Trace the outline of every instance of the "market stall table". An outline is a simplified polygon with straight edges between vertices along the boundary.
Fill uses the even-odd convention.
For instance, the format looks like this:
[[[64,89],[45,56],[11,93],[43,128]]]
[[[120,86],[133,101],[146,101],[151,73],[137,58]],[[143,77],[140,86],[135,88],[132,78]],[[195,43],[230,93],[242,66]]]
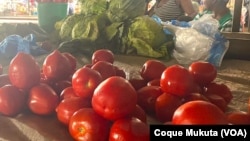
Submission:
[[[56,115],[47,117],[40,116],[29,113],[24,113],[12,118],[10,117],[0,116],[0,140],[3,141],[7,140],[14,141],[27,141],[31,140],[33,141],[37,140],[42,141],[69,141],[73,140],[69,134],[68,129],[57,120]],[[225,59],[219,69],[218,67],[218,73],[217,77],[215,81],[221,83],[225,84],[229,87],[233,94],[234,98],[229,105],[228,110],[240,110],[247,111],[247,103],[250,96],[250,61],[233,59]],[[127,78],[139,78],[139,70],[142,66],[145,61],[150,58],[136,56],[116,55],[114,64],[118,66],[126,71]],[[85,55],[80,53],[76,55],[78,62],[77,66],[80,67],[85,64],[89,63],[90,59],[90,55]],[[4,72],[7,73],[8,65],[9,60],[5,60],[1,59],[0,63],[4,64]],[[165,61],[165,65],[169,66],[178,63],[173,59],[169,61]],[[40,56],[36,57],[36,60],[41,64],[47,54]],[[159,123],[153,118],[148,116],[148,123],[152,124],[155,123]]]

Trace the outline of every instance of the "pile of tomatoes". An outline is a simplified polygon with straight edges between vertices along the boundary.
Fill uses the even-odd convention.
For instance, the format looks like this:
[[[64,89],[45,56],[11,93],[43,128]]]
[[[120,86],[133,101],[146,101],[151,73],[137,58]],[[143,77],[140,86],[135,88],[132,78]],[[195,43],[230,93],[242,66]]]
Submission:
[[[34,114],[45,116],[55,115],[58,120],[67,127],[70,134],[75,140],[110,141],[128,140],[131,141],[149,141],[149,123],[146,117],[151,116],[158,122],[164,124],[172,124],[176,125],[183,124],[250,124],[250,113],[241,111],[237,112],[227,112],[227,106],[232,101],[233,96],[229,88],[224,84],[220,84],[214,81],[217,75],[217,71],[215,67],[209,63],[201,61],[194,62],[187,68],[177,64],[166,66],[163,62],[153,59],[149,59],[144,63],[139,71],[140,78],[136,79],[128,79],[124,70],[114,64],[115,60],[114,54],[110,50],[104,49],[100,49],[93,53],[90,63],[83,66],[77,67],[77,60],[71,53],[62,53],[57,50],[53,50],[46,58],[41,66],[31,55],[19,52],[11,61],[7,73],[3,75],[1,64],[0,68],[0,114],[7,116],[14,117],[27,109]]]

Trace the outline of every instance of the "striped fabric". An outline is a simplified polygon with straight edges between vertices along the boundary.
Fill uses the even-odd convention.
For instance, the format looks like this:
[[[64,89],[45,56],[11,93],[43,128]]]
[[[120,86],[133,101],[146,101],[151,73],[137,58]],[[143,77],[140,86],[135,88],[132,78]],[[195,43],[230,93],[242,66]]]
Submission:
[[[223,31],[227,32],[231,32],[232,30],[233,21],[232,20],[232,15],[233,14],[229,13],[225,15],[219,20],[220,28],[219,26],[219,30],[222,32]]]
[[[154,7],[154,14],[155,14],[159,17],[160,17],[162,21],[168,21],[175,20],[179,17],[185,15],[185,13],[182,9],[181,6],[176,3],[176,0],[168,0],[166,3],[160,6],[158,5],[158,1],[157,1],[155,6]]]

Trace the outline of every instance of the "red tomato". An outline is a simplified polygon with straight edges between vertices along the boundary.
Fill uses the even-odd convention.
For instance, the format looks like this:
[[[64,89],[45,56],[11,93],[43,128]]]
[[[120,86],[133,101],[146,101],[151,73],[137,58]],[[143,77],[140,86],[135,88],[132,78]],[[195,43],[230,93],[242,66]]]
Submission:
[[[40,115],[49,115],[54,113],[56,108],[59,103],[59,97],[56,93],[49,85],[42,83],[39,84],[31,88],[29,92],[28,105],[29,109],[34,113]]]
[[[197,93],[204,94],[205,88],[204,87],[200,85],[195,82],[193,84],[193,89],[192,93]]]
[[[153,115],[155,114],[155,106],[156,100],[162,93],[163,95],[163,93],[160,87],[158,86],[146,86],[138,90],[137,91],[137,101],[138,105],[139,105],[144,109],[146,113]]]
[[[71,117],[69,122],[69,126],[68,126],[70,134],[75,140],[80,141],[107,141],[108,139],[110,128],[111,123],[107,120],[99,115],[91,108],[82,108],[75,112]]]
[[[0,88],[0,113],[7,116],[15,116],[20,113],[21,113],[24,108],[25,108],[26,100],[26,95],[20,91],[19,90],[18,88],[12,85],[6,85]]]
[[[1,64],[0,65],[0,75],[4,74],[3,73],[3,68]]]
[[[129,82],[129,81],[122,77],[114,76],[108,78],[99,84],[95,90],[92,99],[92,106],[95,111],[102,116],[110,120],[116,120],[120,118],[124,117],[132,113],[134,110],[136,106],[137,102],[137,95],[136,91],[133,87]]]
[[[111,127],[110,131],[109,140],[110,141],[148,141],[150,140],[149,133],[149,127],[148,125],[137,118],[123,118],[115,121]]]
[[[145,111],[137,104],[135,109],[134,110],[131,114],[130,116],[133,117],[135,117],[146,123],[147,123],[147,115]]]
[[[200,100],[209,101],[207,97],[202,94],[198,93],[192,93],[190,94],[185,97],[184,98],[184,103],[187,102],[196,100]]]
[[[92,55],[92,64],[94,64],[99,61],[105,61],[110,63],[113,64],[114,60],[114,55],[112,51],[107,49],[98,49],[100,50],[96,50]]]
[[[138,90],[143,87],[147,85],[147,81],[143,80],[145,79],[134,78],[130,78],[132,79],[128,79],[131,84],[135,89],[136,90]]]
[[[71,82],[67,80],[60,80],[62,81],[58,81],[53,84],[52,87],[57,94],[58,95],[60,95],[63,90],[68,87],[72,86]]]
[[[147,86],[160,86],[160,79],[154,79],[150,81],[147,83]]]
[[[85,67],[91,68],[93,65],[94,64],[86,64],[82,66]]]
[[[120,76],[121,77],[126,78],[126,74],[124,70],[116,66],[112,66],[114,67],[116,76]]]
[[[178,96],[183,97],[192,92],[193,92],[194,86],[194,81],[192,76],[187,69],[182,66],[178,65],[172,65],[165,69],[163,73],[162,74],[160,81],[160,85],[163,91],[167,93],[173,94]]]
[[[182,105],[182,99],[175,95],[170,94],[166,93],[165,93],[161,95],[156,99],[155,108],[156,117],[159,121],[165,123],[163,122],[171,121],[172,119],[172,117],[176,109],[181,105]]]
[[[215,79],[217,75],[217,71],[215,67],[215,66],[208,62],[202,61],[198,61],[194,62],[190,65],[188,69],[191,74],[193,75],[194,79],[195,82],[202,86],[204,86],[210,83],[214,80],[215,80]]]
[[[210,102],[198,100],[193,101],[187,102],[186,102],[176,109],[176,111],[175,111],[172,119],[172,123],[175,125],[181,124],[192,125],[206,125],[210,124],[214,125],[221,124],[225,125],[228,124],[227,118],[225,113],[219,108],[215,105]]]
[[[229,87],[224,84],[221,84],[214,82],[209,84],[205,87],[205,91],[204,94],[206,95],[215,94],[220,96],[224,98],[227,104],[230,103],[233,97],[232,93]]]
[[[77,61],[76,57],[74,57],[71,53],[67,52],[63,52],[62,54],[66,57],[67,57],[67,58],[69,61],[71,66],[72,72],[70,73],[74,73],[76,70],[77,65]]]
[[[113,64],[109,63],[111,62],[101,61],[99,61],[95,63],[91,68],[92,69],[98,71],[101,75],[103,79],[104,80],[112,76],[115,76],[116,74],[115,68],[114,68]]]
[[[74,91],[77,96],[84,97],[92,97],[93,93],[95,89],[103,79],[100,73],[92,69],[85,67],[83,67],[79,69],[73,74],[72,81],[72,86]]]
[[[54,85],[52,84],[56,82],[53,81],[48,79],[43,73],[42,71],[40,75],[41,79],[40,77],[40,83],[45,83],[51,86]]]
[[[212,103],[219,107],[224,113],[227,109],[227,103],[224,98],[218,95],[214,94],[205,94],[204,96]]]
[[[60,100],[61,100],[73,97],[77,97],[77,95],[76,95],[72,86],[65,88],[60,94]]]
[[[12,84],[17,87],[21,89],[29,89],[33,86],[37,85],[40,81],[40,68],[38,64],[30,54],[22,53],[24,52],[20,52],[11,60],[8,72],[9,78]]]
[[[90,102],[91,100],[86,98],[76,97],[71,97],[73,98],[68,98],[61,101],[57,107],[56,110],[57,115],[57,119],[64,124],[68,126],[69,122],[70,119],[73,114],[73,113],[82,108],[90,108],[91,106],[91,102]]]
[[[140,71],[140,74],[142,78],[148,81],[155,79],[160,79],[162,73],[166,68],[165,64],[162,62],[158,60],[150,59],[151,60],[147,60],[143,65]]]
[[[242,111],[234,111],[230,112],[226,114],[227,116],[228,122],[234,125],[240,125],[238,124],[246,125],[250,125],[250,113]]]
[[[45,59],[43,63],[43,74],[50,80],[56,80],[54,81],[64,80],[68,78],[72,71],[72,67],[67,57],[65,56],[57,50],[54,50],[53,52],[48,55]]]
[[[3,74],[1,75],[0,76],[0,87],[5,86],[3,85],[11,84],[9,77],[9,75],[7,74]]]

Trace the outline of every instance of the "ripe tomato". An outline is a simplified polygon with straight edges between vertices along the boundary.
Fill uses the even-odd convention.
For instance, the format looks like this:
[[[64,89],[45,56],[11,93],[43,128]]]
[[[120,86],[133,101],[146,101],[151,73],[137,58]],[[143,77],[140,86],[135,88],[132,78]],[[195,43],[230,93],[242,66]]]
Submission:
[[[43,63],[43,68],[42,66],[43,72],[43,74],[50,80],[57,81],[62,80],[66,80],[64,79],[68,78],[72,71],[72,67],[67,57],[62,54],[62,53],[57,50],[54,50],[53,52],[48,55],[45,59]]]
[[[149,135],[149,127],[148,125],[137,118],[123,118],[115,121],[112,125],[110,130],[109,141],[148,141],[150,140]]]
[[[175,111],[182,103],[182,99],[177,96],[172,94],[165,93],[161,95],[156,99],[155,108],[156,117],[159,121],[165,123],[163,122],[171,121],[172,119],[172,117]]]
[[[87,67],[83,67],[79,69],[73,74],[72,81],[72,86],[74,91],[77,96],[84,97],[92,97],[93,93],[95,89],[99,84],[102,80],[102,77],[100,73],[95,70],[91,69]]]
[[[219,124],[224,124],[224,125],[228,124],[227,118],[225,113],[219,108],[215,105],[210,102],[198,100],[194,100],[196,101],[190,101],[183,104],[179,107],[178,107],[174,113],[172,120],[172,123],[175,125],[179,124],[194,125],[203,125],[210,124],[214,125]]]
[[[101,61],[99,61],[95,63],[91,68],[92,69],[98,71],[101,75],[103,79],[104,80],[112,76],[115,76],[116,74],[115,68],[114,68],[113,64],[109,63],[111,62]]]
[[[68,126],[70,134],[75,140],[80,141],[107,141],[108,139],[110,128],[111,123],[107,120],[101,116],[96,113],[92,108],[82,108],[75,112],[71,117],[69,122],[69,126]]]
[[[145,111],[143,110],[145,109],[143,109],[137,104],[135,109],[134,110],[131,114],[130,116],[133,117],[135,117],[146,123],[147,123],[147,115]]]
[[[107,49],[98,49],[100,50],[96,50],[92,55],[92,64],[94,64],[99,61],[105,61],[110,63],[113,64],[114,60],[114,55],[112,51]]]
[[[250,113],[242,111],[234,111],[230,112],[226,114],[227,116],[228,122],[234,125],[240,125],[238,124],[246,125],[250,125]]]
[[[86,64],[81,67],[86,67],[90,68],[94,65],[92,64]]]
[[[158,60],[152,59],[148,60],[143,64],[143,65],[140,71],[140,74],[142,78],[148,81],[155,79],[160,79],[162,72],[166,69],[166,65],[162,62]]]
[[[51,85],[54,90],[57,94],[58,95],[60,95],[63,90],[68,87],[72,86],[71,81],[67,80],[61,80],[59,81],[58,81],[54,83]]]
[[[233,97],[232,93],[230,89],[227,85],[223,84],[219,84],[219,83],[214,82],[209,84],[205,87],[205,91],[204,94],[206,95],[215,94],[220,96],[224,98],[227,104],[230,103]]]
[[[5,85],[10,84],[11,84],[9,77],[9,75],[7,74],[3,74],[1,75],[0,76],[0,88]]]
[[[62,92],[60,94],[60,100],[61,100],[73,97],[77,97],[77,95],[76,95],[72,86],[68,87],[62,90]]]
[[[67,58],[69,61],[71,66],[72,72],[70,73],[74,73],[76,70],[77,65],[77,61],[76,57],[74,57],[71,53],[67,52],[63,52],[62,54],[66,57],[67,57]]]
[[[160,79],[154,79],[150,81],[147,83],[147,86],[160,86]]]
[[[132,79],[128,79],[131,84],[135,89],[136,90],[138,90],[143,87],[147,85],[147,81],[143,79],[137,78],[130,78]]]
[[[164,70],[161,76],[160,83],[160,85],[163,91],[167,93],[174,94],[178,96],[183,97],[192,92],[193,92],[194,88],[194,81],[192,76],[187,69],[182,66],[178,65],[173,65],[171,66],[170,66]]]
[[[17,87],[21,89],[29,89],[33,86],[37,85],[40,81],[40,68],[38,64],[30,54],[22,53],[24,52],[20,52],[11,60],[8,72],[9,78],[12,84]]]
[[[26,95],[20,91],[19,90],[18,88],[12,85],[6,85],[0,88],[0,113],[7,116],[15,116],[20,113],[21,113],[24,108],[25,108],[26,100]]]
[[[41,70],[40,78],[41,76],[40,81],[40,83],[45,83],[51,86],[54,84],[52,83],[56,83],[54,81],[50,80],[46,77],[42,71]]]
[[[114,67],[116,76],[120,76],[121,77],[126,78],[126,74],[124,70],[125,69],[122,69],[116,66],[112,66]]]
[[[184,104],[186,102],[197,100],[200,100],[209,101],[207,97],[202,94],[198,93],[192,93],[190,94],[185,97],[184,98],[184,102],[183,100]]]
[[[216,70],[215,66],[208,62],[202,61],[198,61],[194,62],[190,65],[188,69],[190,73],[191,73],[194,78],[194,81],[199,84],[199,85],[204,86],[210,83],[215,80],[215,79],[217,75],[217,68]]]
[[[156,100],[162,93],[163,95],[163,93],[160,87],[158,86],[144,86],[144,87],[138,90],[137,91],[137,101],[138,105],[139,105],[144,109],[146,113],[154,115],[155,113],[155,106]]]
[[[224,113],[227,109],[227,103],[224,98],[218,95],[214,94],[205,94],[204,96],[212,103],[219,107]]]
[[[69,122],[70,119],[73,114],[73,113],[82,108],[90,108],[91,106],[91,102],[90,102],[91,100],[86,98],[76,97],[71,97],[73,98],[69,98],[62,100],[56,108],[57,118],[59,121],[68,126]]]
[[[92,106],[95,111],[102,116],[110,120],[116,120],[120,118],[124,117],[132,113],[134,110],[136,106],[137,102],[137,95],[136,91],[133,87],[129,82],[129,81],[122,77],[116,76],[112,76],[101,82],[97,87],[94,92],[92,99]]]
[[[59,103],[59,97],[53,89],[48,85],[44,83],[41,83],[37,85],[32,87],[29,92],[28,102],[28,106],[31,111],[36,114],[41,115],[49,115],[54,113],[56,108]]]

